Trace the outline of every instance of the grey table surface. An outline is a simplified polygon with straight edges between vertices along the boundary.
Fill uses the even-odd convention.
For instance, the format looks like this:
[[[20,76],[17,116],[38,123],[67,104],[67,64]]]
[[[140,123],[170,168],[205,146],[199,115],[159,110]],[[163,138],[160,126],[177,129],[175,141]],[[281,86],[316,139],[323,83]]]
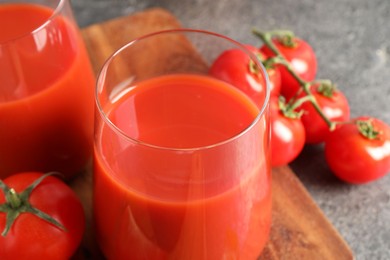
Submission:
[[[259,41],[250,33],[253,26],[263,30],[284,29],[293,30],[297,35],[306,40],[313,46],[318,58],[318,78],[332,79],[346,95],[350,103],[352,116],[366,115],[375,116],[390,125],[390,0],[246,0],[98,0],[71,0],[76,19],[81,28],[92,24],[152,7],[162,7],[172,12],[181,22],[184,27],[211,30],[228,36],[243,43],[259,45]],[[331,173],[325,162],[321,146],[311,146],[305,148],[302,155],[290,165],[316,202],[353,250],[356,259],[390,259],[390,174],[375,182],[364,185],[348,185],[336,179]]]

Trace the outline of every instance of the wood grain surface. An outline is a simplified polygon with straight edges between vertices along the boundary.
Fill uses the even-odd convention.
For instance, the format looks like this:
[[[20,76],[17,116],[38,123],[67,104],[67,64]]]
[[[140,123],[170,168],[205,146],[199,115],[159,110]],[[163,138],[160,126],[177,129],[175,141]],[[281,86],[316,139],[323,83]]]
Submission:
[[[353,254],[346,243],[320,210],[304,187],[288,166],[273,169],[272,173],[273,179],[272,188],[273,196],[273,207],[271,235],[268,244],[259,258],[263,260],[290,259],[312,260],[321,259],[339,260],[348,259],[353,259]],[[181,26],[175,17],[166,10],[154,8],[130,16],[122,17],[100,24],[93,25],[83,29],[82,34],[92,62],[95,73],[99,71],[105,60],[117,49],[128,42],[142,35],[161,30],[177,28]],[[87,171],[73,181],[71,185],[82,201],[85,208],[87,219],[87,227],[83,243],[73,259],[81,260],[86,259],[104,259],[99,250],[94,237],[91,206],[92,198],[92,171]]]

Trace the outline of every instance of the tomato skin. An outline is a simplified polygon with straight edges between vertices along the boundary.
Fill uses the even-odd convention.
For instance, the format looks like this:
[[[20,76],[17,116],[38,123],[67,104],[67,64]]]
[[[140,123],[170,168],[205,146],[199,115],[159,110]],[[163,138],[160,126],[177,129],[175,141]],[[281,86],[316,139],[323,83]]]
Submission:
[[[386,124],[378,119],[372,118],[372,123],[377,130],[382,132],[378,139],[369,139],[360,134],[356,124],[344,124],[331,133],[325,144],[325,158],[331,170],[337,177],[346,182],[354,184],[362,184],[374,181],[384,176],[390,172],[390,126]],[[366,117],[360,117],[356,119],[369,119]]]
[[[319,85],[315,85],[311,87],[312,93],[322,111],[329,120],[337,122],[344,122],[350,120],[350,107],[347,99],[343,93],[338,90],[334,90],[332,97],[327,97],[323,95],[318,91]],[[311,102],[304,102],[300,108],[300,109],[305,110],[301,118],[303,124],[305,129],[306,137],[306,143],[311,144],[318,144],[325,141],[331,132],[329,127],[319,114],[315,109]]]
[[[65,231],[49,223],[30,213],[23,213],[16,219],[7,235],[4,237],[0,235],[0,259],[68,259],[73,255],[80,244],[85,228],[85,217],[83,208],[79,200],[71,188],[57,178],[52,176],[47,176],[32,192],[29,200],[31,205],[51,216],[64,226],[67,230]],[[5,184],[12,188],[17,192],[21,192],[33,182],[42,175],[42,173],[32,172],[28,172],[13,175],[3,180]],[[5,213],[0,212],[0,231],[1,233],[5,226],[6,217]],[[5,203],[5,195],[0,191],[0,204]]]
[[[309,82],[314,80],[316,76],[317,70],[317,59],[314,51],[312,47],[305,41],[297,37],[294,38],[295,45],[294,47],[284,46],[280,38],[274,38],[273,42],[276,48],[278,48],[281,53],[291,64],[295,72],[304,80]],[[281,93],[287,100],[294,96],[301,86],[298,82],[283,65],[279,65],[281,76]],[[269,57],[276,56],[271,49],[264,45],[259,49]]]
[[[304,126],[299,118],[289,118],[283,115],[283,113],[279,110],[278,101],[277,97],[271,97],[270,104],[270,110],[271,140],[271,162],[272,166],[280,166],[285,165],[291,162],[299,155],[303,148],[305,143],[305,137]]]
[[[239,49],[231,49],[224,52],[214,61],[209,70],[209,75],[216,78],[231,84],[239,88],[256,102],[256,104],[261,104],[264,102],[266,91],[266,84],[265,77],[260,73],[252,73],[250,70],[250,59],[247,53]],[[270,82],[271,94],[275,93],[276,96],[279,90],[280,92],[280,72],[276,69],[269,69],[268,71]],[[258,49],[250,45],[245,45],[245,47],[256,55],[261,55]]]
[[[269,78],[270,86],[270,94],[277,97],[280,95],[281,91],[281,74],[279,68],[275,68],[270,68],[266,69]]]

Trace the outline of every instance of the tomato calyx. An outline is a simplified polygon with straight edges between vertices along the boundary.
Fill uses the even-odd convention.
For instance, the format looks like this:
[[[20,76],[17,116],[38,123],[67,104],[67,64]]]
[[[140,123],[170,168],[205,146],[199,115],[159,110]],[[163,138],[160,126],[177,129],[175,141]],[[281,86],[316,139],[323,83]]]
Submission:
[[[6,213],[6,222],[5,227],[1,235],[5,237],[8,233],[17,218],[23,213],[30,213],[44,220],[65,231],[67,229],[60,223],[52,217],[44,212],[32,206],[29,201],[30,196],[33,190],[47,177],[59,173],[51,172],[41,176],[41,177],[37,179],[24,190],[18,194],[13,188],[8,187],[1,179],[0,182],[0,190],[2,190],[5,196],[6,203],[0,204],[0,212]]]
[[[295,39],[295,35],[292,31],[286,30],[273,30],[275,31],[270,31],[265,33],[269,35],[265,36],[273,39],[275,38],[277,40],[284,46],[289,48],[293,48],[297,47],[297,43]]]
[[[296,111],[297,106],[286,103],[286,99],[282,96],[279,96],[278,101],[278,108],[279,110],[285,117],[293,119],[298,119],[302,116],[303,112],[304,111]]]
[[[382,132],[375,129],[374,125],[372,123],[372,119],[368,119],[366,120],[356,120],[355,123],[357,126],[359,133],[364,137],[370,140],[380,139],[380,134],[381,136]]]
[[[272,60],[273,58],[266,59],[262,53],[259,53],[255,54],[258,59],[263,65],[266,70],[273,69],[274,69],[275,65],[275,61],[274,63]],[[248,66],[250,73],[257,76],[261,73],[261,70],[257,64],[251,59],[250,60]],[[269,61],[270,59],[271,61]]]
[[[250,73],[257,76],[260,72],[261,71],[258,65],[257,65],[251,58],[248,65]],[[263,60],[261,55],[256,55],[257,58],[261,61]]]
[[[332,98],[333,96],[333,95],[337,89],[336,85],[331,82],[332,81],[327,80],[323,80],[319,82],[319,87],[318,85],[317,92],[324,96],[328,98]]]

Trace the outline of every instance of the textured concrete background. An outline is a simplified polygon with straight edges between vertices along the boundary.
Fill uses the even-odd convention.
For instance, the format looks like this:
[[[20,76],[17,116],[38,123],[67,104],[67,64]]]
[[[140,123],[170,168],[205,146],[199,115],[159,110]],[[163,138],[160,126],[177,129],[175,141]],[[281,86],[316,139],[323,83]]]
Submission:
[[[154,0],[72,0],[76,18],[81,27],[118,16],[125,15],[150,7],[162,7],[171,11],[182,23],[184,27],[206,29],[221,33],[241,42],[258,45],[259,41],[249,33],[253,27],[268,30],[283,28],[293,30],[296,34],[310,43],[317,53],[319,70],[318,78],[328,78],[335,82],[348,98],[352,109],[352,116],[365,115],[376,116],[390,125],[390,0],[384,0],[223,0]],[[324,160],[321,146],[312,146],[305,149],[302,155],[292,165],[293,169],[332,223],[350,245],[357,259],[390,259],[390,175],[374,183],[359,186],[347,185],[337,180],[330,172]]]

